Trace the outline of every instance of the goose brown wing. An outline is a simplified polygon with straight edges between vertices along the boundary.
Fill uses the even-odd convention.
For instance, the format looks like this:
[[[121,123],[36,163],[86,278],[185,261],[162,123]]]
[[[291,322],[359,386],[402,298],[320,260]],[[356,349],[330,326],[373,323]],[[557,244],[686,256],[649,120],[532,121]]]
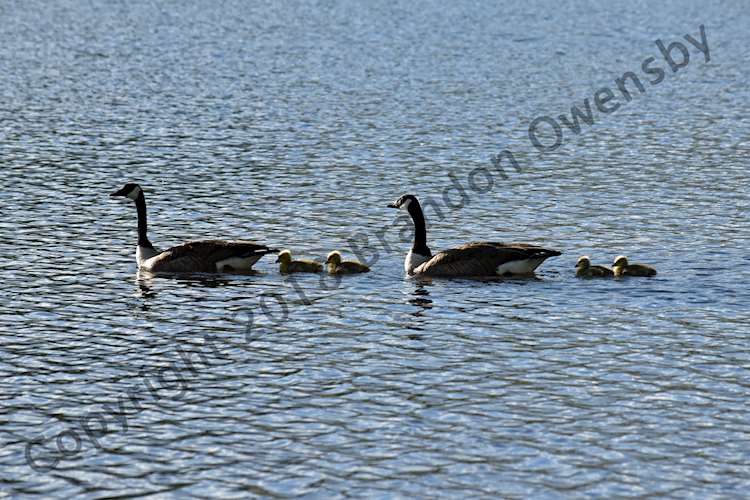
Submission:
[[[268,253],[275,253],[276,251],[264,245],[257,244],[253,242],[241,240],[228,241],[222,240],[204,240],[185,243],[168,249],[149,260],[149,266],[152,271],[173,272],[216,272],[216,262],[235,257],[244,258],[255,256],[260,257]]]
[[[419,274],[435,276],[495,276],[499,266],[512,261],[539,258],[545,258],[561,254],[559,252],[528,244],[520,243],[474,242],[452,249],[440,252],[414,270],[414,274]]]

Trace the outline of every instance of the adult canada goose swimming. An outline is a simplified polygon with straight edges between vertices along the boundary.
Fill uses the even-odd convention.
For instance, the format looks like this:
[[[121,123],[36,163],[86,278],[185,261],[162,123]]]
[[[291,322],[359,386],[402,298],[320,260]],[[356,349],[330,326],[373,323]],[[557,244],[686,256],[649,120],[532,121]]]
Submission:
[[[613,271],[615,276],[618,277],[624,276],[647,277],[654,276],[658,273],[654,268],[648,265],[637,263],[629,264],[626,256],[621,255],[614,258]]]
[[[605,277],[612,277],[614,274],[611,269],[601,265],[591,265],[589,256],[584,255],[579,258],[576,264],[576,276],[582,278]]]
[[[304,272],[311,273],[317,273],[322,271],[323,267],[320,263],[309,260],[292,260],[292,255],[290,250],[283,250],[278,256],[276,262],[280,264],[280,272],[284,274]]]
[[[254,263],[266,254],[278,252],[264,245],[242,240],[231,241],[213,240],[192,241],[161,251],[156,250],[147,238],[147,222],[145,197],[139,184],[129,183],[109,196],[114,197],[124,196],[134,201],[137,209],[138,221],[138,239],[136,253],[136,259],[140,270],[154,272],[203,272],[207,273],[245,271],[249,271]]]
[[[520,243],[476,242],[440,252],[433,256],[426,243],[426,228],[424,216],[418,200],[414,195],[404,195],[387,206],[407,211],[411,217],[415,228],[414,242],[405,259],[404,267],[407,274],[413,275],[451,277],[472,276],[497,276],[530,275],[547,258],[560,255],[558,251],[545,249],[534,245]]]
[[[358,262],[352,261],[343,261],[340,252],[336,251],[332,251],[327,255],[326,263],[329,274],[348,274],[365,273],[370,271],[369,267]]]

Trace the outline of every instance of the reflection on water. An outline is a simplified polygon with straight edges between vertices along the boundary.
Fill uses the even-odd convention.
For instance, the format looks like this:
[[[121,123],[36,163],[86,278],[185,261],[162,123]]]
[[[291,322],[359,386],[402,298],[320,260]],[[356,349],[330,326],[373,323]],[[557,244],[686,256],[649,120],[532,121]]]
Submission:
[[[313,496],[739,496],[748,491],[747,466],[748,265],[747,129],[749,15],[737,3],[632,2],[613,17],[607,4],[583,2],[563,11],[555,5],[503,5],[490,2],[354,5],[309,1],[295,4],[145,1],[111,3],[72,1],[0,5],[0,49],[0,144],[5,177],[0,232],[3,302],[0,306],[0,485],[12,496],[115,496],[160,493],[200,497]],[[404,280],[402,259],[409,246],[386,203],[405,192],[439,197],[455,177],[468,190],[468,174],[508,146],[524,167],[460,208],[426,215],[433,251],[474,240],[529,241],[564,251],[541,266],[535,279],[473,280]],[[193,239],[224,238],[263,241],[321,261],[334,248],[354,258],[351,241],[376,260],[371,273],[356,276],[280,275],[272,259],[260,259],[252,276],[145,276],[134,265],[135,223],[132,208],[109,203],[108,193],[128,181],[141,183],[149,194],[149,231],[163,247]],[[541,157],[528,148],[527,125],[532,116],[559,114],[654,51],[653,39],[696,32],[705,23],[713,61],[689,66],[576,136],[565,129],[565,147]],[[580,254],[605,263],[621,252],[660,270],[653,280],[576,280],[573,265]],[[32,458],[55,457],[58,435],[72,452],[52,472],[39,472],[26,465],[25,445],[40,435],[44,443],[31,449]]]
[[[414,298],[409,299],[409,303],[419,307],[423,309],[430,309],[432,306],[432,300],[428,299],[429,292],[423,285],[419,285],[416,289],[412,294]],[[413,313],[416,317],[422,313],[418,310]]]

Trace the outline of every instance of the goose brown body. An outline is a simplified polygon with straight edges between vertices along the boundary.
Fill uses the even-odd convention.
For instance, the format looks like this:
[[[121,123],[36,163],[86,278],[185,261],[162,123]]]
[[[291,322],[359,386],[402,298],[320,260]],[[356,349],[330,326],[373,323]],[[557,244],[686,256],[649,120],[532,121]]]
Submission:
[[[224,272],[233,272],[247,270],[264,255],[276,252],[268,247],[251,242],[240,240],[233,241],[217,240],[199,240],[185,243],[168,249],[142,262],[140,267],[145,270],[153,272],[203,272],[207,273]]]
[[[473,242],[451,249],[439,252],[413,270],[413,274],[418,275],[440,277],[461,276],[472,277],[503,276],[531,274],[546,258],[561,254],[535,245],[520,243],[482,242]]]

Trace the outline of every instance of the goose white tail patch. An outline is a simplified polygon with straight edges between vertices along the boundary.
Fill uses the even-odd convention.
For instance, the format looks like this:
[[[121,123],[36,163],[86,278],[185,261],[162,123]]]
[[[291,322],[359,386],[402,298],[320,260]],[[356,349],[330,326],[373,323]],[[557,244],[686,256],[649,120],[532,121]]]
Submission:
[[[215,262],[217,272],[234,271],[249,271],[252,267],[260,258],[260,256],[255,256],[241,257],[232,257]]]
[[[516,260],[508,262],[497,267],[496,272],[498,275],[502,276],[507,274],[518,275],[532,274],[537,267],[546,259],[542,258],[532,258],[534,259]]]
[[[130,199],[134,201],[139,197],[137,196],[141,193],[141,189],[139,186],[135,186],[126,196]]]

